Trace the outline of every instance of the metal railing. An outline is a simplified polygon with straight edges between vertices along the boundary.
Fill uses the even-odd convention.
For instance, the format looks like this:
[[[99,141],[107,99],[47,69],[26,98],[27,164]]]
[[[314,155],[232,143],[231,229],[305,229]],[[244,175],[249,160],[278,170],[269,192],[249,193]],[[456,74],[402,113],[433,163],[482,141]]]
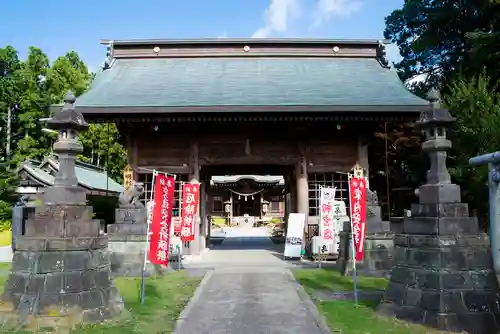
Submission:
[[[470,159],[468,164],[475,166],[487,164],[488,166],[488,177],[489,199],[489,233],[494,269],[497,275],[500,275],[500,198],[500,189],[499,185],[500,181],[500,151],[493,153],[477,156]]]

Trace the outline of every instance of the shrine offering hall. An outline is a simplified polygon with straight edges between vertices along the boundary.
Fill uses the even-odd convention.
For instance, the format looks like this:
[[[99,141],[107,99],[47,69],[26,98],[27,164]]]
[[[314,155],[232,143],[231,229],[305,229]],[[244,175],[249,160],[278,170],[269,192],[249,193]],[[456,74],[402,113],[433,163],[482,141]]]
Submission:
[[[77,99],[76,106],[88,122],[115,122],[128,152],[128,160],[134,171],[134,180],[149,183],[153,169],[177,175],[177,182],[201,182],[201,188],[196,239],[189,246],[189,252],[196,253],[205,247],[210,231],[209,219],[216,216],[232,221],[250,219],[252,223],[287,217],[290,212],[306,213],[308,226],[318,224],[319,188],[323,186],[335,186],[337,199],[348,200],[347,173],[358,163],[368,174],[370,167],[368,155],[375,131],[380,131],[380,124],[413,121],[429,107],[428,102],[410,93],[392,70],[387,65],[384,42],[367,40],[335,40],[204,39],[200,40],[147,40],[103,41],[107,46],[108,52],[104,68],[96,77],[89,91]],[[176,207],[178,207],[179,190],[176,186]]]

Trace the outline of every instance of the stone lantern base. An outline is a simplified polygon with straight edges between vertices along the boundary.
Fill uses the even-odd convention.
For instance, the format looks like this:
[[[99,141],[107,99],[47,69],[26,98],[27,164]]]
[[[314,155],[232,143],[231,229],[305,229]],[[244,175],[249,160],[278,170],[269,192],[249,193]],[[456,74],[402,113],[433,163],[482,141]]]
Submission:
[[[79,205],[54,205],[40,210],[26,221],[26,235],[18,237],[16,250],[13,256],[12,271],[6,283],[0,303],[0,317],[7,326],[17,324],[32,326],[34,322],[42,326],[53,324],[72,326],[77,323],[94,323],[114,318],[120,314],[125,307],[117,289],[113,286],[110,276],[110,264],[107,250],[108,242],[107,236],[99,234],[99,220],[92,219],[92,208]]]
[[[370,190],[368,194],[372,199],[372,203],[367,203],[367,220],[366,224],[367,228],[365,239],[364,253],[362,261],[356,264],[356,268],[357,274],[361,276],[384,277],[389,277],[392,265],[394,242],[394,234],[390,229],[390,223],[382,220],[381,208],[378,204],[378,198]],[[350,223],[346,223],[343,230],[340,234],[340,256],[338,260],[338,268],[343,275],[353,275],[352,250],[352,236]]]
[[[109,238],[109,247],[111,266],[111,272],[113,276],[141,277],[142,273],[142,269],[144,264],[145,253],[146,235],[148,227],[146,219],[146,209],[142,208],[118,208],[115,212],[115,223],[106,225]],[[147,263],[146,268],[146,276],[150,276],[161,275],[165,270],[160,266]]]
[[[404,234],[395,235],[394,264],[392,268],[390,281],[382,301],[378,308],[379,313],[430,326],[443,330],[474,333],[498,333],[500,322],[500,300],[498,294],[498,283],[493,270],[489,239],[486,234],[477,233],[477,218],[468,216],[467,203],[445,203],[440,204],[413,204],[412,209],[412,216],[404,219]]]

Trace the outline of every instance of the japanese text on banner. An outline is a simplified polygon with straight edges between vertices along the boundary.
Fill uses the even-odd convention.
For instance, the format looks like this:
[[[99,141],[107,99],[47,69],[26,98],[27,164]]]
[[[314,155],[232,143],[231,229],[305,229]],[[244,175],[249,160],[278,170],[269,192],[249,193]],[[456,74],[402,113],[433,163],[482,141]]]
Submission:
[[[333,205],[335,197],[336,188],[328,188],[324,187],[320,189],[320,233],[325,240],[333,240],[335,233],[333,223],[333,216],[334,214],[333,209]]]
[[[168,256],[170,240],[170,229],[172,218],[172,208],[174,199],[175,177],[162,174],[158,174],[156,177],[156,181],[154,187],[154,196],[152,212],[149,258],[150,262],[154,264],[159,264],[168,266]]]
[[[351,218],[351,228],[353,237],[356,257],[356,261],[361,261],[363,258],[364,246],[366,230],[366,191],[367,183],[365,178],[351,177],[349,180],[349,189]]]
[[[182,190],[183,194],[182,199],[181,220],[181,241],[192,241],[194,240],[196,225],[196,216],[198,208],[200,184],[183,184],[183,188]]]

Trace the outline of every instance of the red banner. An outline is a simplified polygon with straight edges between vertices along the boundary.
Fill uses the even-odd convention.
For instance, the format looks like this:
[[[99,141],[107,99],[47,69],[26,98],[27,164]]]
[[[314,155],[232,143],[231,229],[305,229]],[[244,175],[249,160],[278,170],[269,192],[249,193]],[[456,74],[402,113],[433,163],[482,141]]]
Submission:
[[[175,177],[162,174],[158,174],[155,179],[153,209],[152,213],[150,242],[149,259],[151,263],[155,264],[168,266],[168,255],[170,244],[170,229],[172,218],[172,208],[174,200],[175,181]]]
[[[183,184],[182,191],[183,196],[182,199],[181,220],[181,241],[193,241],[194,239],[196,227],[196,215],[198,207],[199,199],[199,194],[200,184],[189,184],[185,183],[187,184]]]
[[[362,261],[363,257],[366,231],[366,191],[367,183],[365,178],[350,177],[349,182],[350,209],[351,213],[351,229],[354,240],[355,254],[356,261]]]

